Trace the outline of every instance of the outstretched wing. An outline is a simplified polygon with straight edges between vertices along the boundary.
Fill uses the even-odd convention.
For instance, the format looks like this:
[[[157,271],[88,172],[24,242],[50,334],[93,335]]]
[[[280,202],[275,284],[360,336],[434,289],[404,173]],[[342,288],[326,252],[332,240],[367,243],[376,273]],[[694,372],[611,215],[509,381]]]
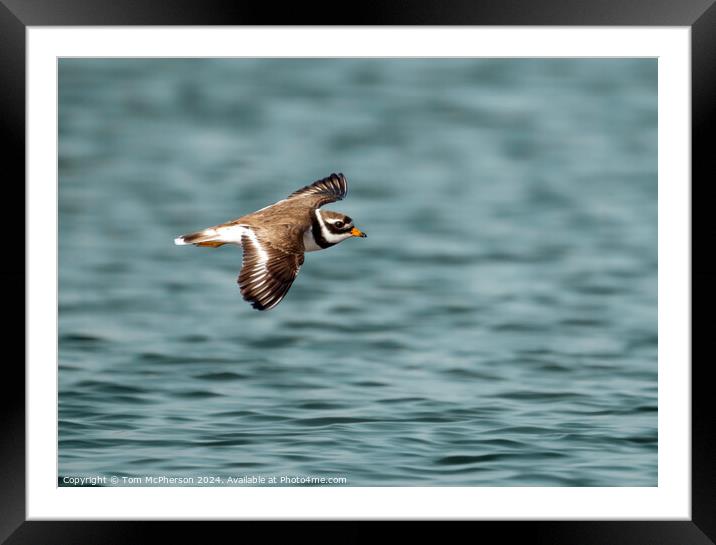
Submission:
[[[305,199],[310,202],[312,208],[317,208],[331,202],[344,199],[347,194],[347,181],[342,173],[333,173],[328,177],[321,179],[294,192],[286,198],[288,199]]]
[[[284,298],[296,277],[304,260],[303,252],[293,252],[287,249],[280,249],[270,244],[257,235],[253,230],[249,229],[242,237],[243,257],[242,268],[238,278],[238,282],[243,298],[259,310],[267,310],[273,308]]]

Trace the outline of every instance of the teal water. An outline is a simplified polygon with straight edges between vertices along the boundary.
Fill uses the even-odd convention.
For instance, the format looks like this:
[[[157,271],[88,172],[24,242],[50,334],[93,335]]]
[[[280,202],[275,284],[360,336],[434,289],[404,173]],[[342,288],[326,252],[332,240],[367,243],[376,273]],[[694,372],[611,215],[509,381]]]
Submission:
[[[652,59],[408,59],[279,60],[61,59],[59,67],[59,485],[63,476],[217,477],[211,485],[228,485],[228,477],[345,476],[347,486],[657,486],[657,61]],[[331,172],[344,172],[350,184],[348,199],[325,207],[349,214],[369,236],[309,255],[288,296],[273,311],[258,313],[241,299],[236,280],[242,261],[239,248],[174,247],[173,237],[254,211]]]

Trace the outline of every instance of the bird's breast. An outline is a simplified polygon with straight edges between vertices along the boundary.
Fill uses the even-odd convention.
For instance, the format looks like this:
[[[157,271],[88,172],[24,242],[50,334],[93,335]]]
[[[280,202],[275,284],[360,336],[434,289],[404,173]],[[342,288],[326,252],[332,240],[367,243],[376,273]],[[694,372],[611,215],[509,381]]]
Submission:
[[[309,252],[316,251],[324,249],[317,244],[314,237],[312,228],[308,228],[304,233],[303,238],[304,248],[305,252]]]

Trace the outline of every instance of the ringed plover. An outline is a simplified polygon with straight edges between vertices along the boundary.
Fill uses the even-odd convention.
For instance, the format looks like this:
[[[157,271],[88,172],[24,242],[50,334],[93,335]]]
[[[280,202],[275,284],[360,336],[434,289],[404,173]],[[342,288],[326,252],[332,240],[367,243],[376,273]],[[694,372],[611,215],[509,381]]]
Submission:
[[[304,253],[329,248],[349,238],[368,236],[353,225],[353,220],[344,214],[320,209],[323,205],[343,199],[347,194],[347,182],[343,174],[334,173],[294,192],[286,198],[264,208],[231,221],[178,237],[174,240],[175,244],[214,247],[230,244],[240,245],[243,249],[243,263],[238,279],[241,294],[254,308],[262,311],[273,308],[286,296],[304,261]]]

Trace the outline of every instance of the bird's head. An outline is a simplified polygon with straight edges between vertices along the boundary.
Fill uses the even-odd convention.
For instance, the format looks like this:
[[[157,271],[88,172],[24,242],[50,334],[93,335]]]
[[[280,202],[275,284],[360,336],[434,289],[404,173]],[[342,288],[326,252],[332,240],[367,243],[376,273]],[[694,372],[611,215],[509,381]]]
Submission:
[[[350,217],[338,212],[334,212],[326,210],[316,210],[316,214],[319,221],[322,236],[326,242],[332,245],[353,237],[365,238],[367,235],[354,226],[353,221]]]

